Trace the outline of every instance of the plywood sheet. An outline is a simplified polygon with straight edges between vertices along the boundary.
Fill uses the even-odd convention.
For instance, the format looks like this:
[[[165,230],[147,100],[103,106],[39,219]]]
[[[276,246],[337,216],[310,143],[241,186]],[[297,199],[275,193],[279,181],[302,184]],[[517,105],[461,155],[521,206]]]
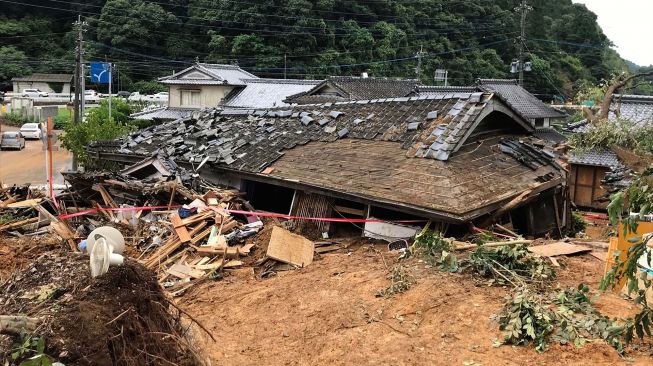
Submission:
[[[557,242],[555,243],[530,247],[528,248],[531,252],[545,256],[553,257],[556,256],[576,254],[590,252],[591,248],[586,247],[572,244],[564,242]]]
[[[272,231],[270,240],[268,245],[267,256],[282,262],[291,264],[302,267],[311,264],[313,260],[314,250],[314,243],[302,236],[294,234],[283,228],[275,226]]]

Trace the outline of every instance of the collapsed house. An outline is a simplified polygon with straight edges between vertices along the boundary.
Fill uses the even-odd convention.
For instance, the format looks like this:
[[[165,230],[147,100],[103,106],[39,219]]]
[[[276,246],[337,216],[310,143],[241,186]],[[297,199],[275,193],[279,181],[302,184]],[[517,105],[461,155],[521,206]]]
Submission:
[[[570,170],[570,197],[577,206],[598,209],[605,209],[609,203],[608,195],[613,192],[628,185],[629,179],[628,168],[613,149],[604,147],[599,147],[586,151],[572,151],[569,158]],[[609,121],[614,123],[620,119],[629,120],[637,126],[650,127],[653,122],[653,96],[625,95],[616,95],[610,108]],[[593,127],[591,121],[583,120],[566,126],[569,133],[586,133]]]
[[[446,94],[304,105],[269,109],[207,109],[196,111],[189,117],[150,127],[115,141],[91,143],[88,148],[89,154],[96,159],[131,165],[155,154],[163,154],[181,165],[194,170],[208,181],[240,189],[257,209],[306,217],[378,218],[382,220],[427,219],[440,226],[440,230],[466,230],[469,224],[495,220],[512,223],[514,228],[524,234],[539,235],[563,228],[569,218],[566,197],[566,171],[557,162],[553,153],[542,148],[545,144],[531,135],[536,131],[533,123],[493,93],[481,92],[462,92]],[[341,225],[318,222],[316,226],[323,232],[338,230]],[[360,231],[373,231],[367,224]]]

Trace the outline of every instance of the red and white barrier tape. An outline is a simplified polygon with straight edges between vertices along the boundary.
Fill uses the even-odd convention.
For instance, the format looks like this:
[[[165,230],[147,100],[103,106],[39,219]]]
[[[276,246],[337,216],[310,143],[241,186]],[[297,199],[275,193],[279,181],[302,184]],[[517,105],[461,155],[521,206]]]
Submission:
[[[368,219],[333,218],[319,217],[307,217],[255,211],[232,210],[224,209],[225,212],[232,214],[240,214],[249,216],[270,217],[288,219],[298,219],[310,221],[340,222],[351,223],[423,223],[428,221],[426,220],[390,220]],[[178,206],[154,206],[132,207],[122,207],[118,208],[106,207],[93,208],[69,214],[57,216],[61,219],[67,219],[75,217],[83,216],[104,211],[116,211],[120,212],[131,211],[141,211],[163,209],[177,209],[183,206],[176,205]]]

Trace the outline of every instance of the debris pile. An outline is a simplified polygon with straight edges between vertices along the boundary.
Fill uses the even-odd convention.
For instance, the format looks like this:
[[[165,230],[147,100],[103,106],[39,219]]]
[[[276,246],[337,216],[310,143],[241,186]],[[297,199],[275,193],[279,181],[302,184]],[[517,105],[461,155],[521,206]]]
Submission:
[[[165,296],[158,283],[155,274],[134,261],[128,260],[121,266],[111,267],[107,273],[95,278],[90,277],[88,267],[88,257],[80,254],[70,253],[66,255],[44,255],[23,271],[15,273],[0,289],[0,313],[14,321],[14,327],[2,331],[3,344],[23,342],[18,334],[30,334],[43,340],[44,349],[40,352],[51,361],[58,361],[68,365],[150,365],[161,364],[198,365],[203,363],[188,338],[189,334],[180,321],[181,315]],[[2,347],[1,359],[10,360],[10,348]]]
[[[64,175],[71,188],[60,197],[60,203],[72,227],[76,228],[75,233],[77,238],[84,238],[94,229],[103,225],[114,225],[125,235],[131,256],[136,258],[147,268],[156,270],[159,274],[159,281],[174,295],[181,294],[199,280],[208,276],[217,276],[224,269],[238,268],[244,264],[239,258],[248,256],[254,245],[244,243],[245,239],[258,233],[263,226],[263,222],[254,214],[249,214],[253,209],[236,190],[219,188],[198,179],[185,182],[181,179],[165,180],[159,179],[141,180],[118,173],[70,173]],[[236,215],[229,214],[232,210],[240,213]]]
[[[50,201],[46,200],[41,192],[30,187],[30,185],[19,186],[15,185],[5,188],[0,182],[0,233],[8,233],[14,236],[22,236],[26,234],[33,235],[47,232],[47,229],[39,230],[50,223],[48,216],[44,211],[52,213],[56,212]]]

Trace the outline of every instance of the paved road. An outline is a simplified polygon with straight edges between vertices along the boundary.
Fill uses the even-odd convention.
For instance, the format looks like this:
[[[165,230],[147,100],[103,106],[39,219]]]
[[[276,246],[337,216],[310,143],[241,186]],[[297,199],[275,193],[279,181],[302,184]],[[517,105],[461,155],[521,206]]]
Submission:
[[[45,172],[45,153],[41,140],[26,140],[26,145],[25,149],[19,151],[9,150],[4,150],[0,151],[0,182],[7,185],[31,183],[37,185],[46,183]],[[72,160],[72,155],[63,148],[59,148],[59,151],[55,151],[53,155],[53,172],[55,173],[54,184],[63,184],[64,182],[60,171],[71,168]],[[2,125],[2,131],[18,130],[18,128],[9,126]]]

